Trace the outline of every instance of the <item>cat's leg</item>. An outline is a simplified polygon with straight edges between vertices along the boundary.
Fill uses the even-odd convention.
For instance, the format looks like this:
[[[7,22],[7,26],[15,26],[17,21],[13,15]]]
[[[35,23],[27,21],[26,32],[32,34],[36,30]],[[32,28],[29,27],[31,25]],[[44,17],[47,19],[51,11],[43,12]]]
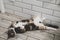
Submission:
[[[44,30],[46,29],[46,27],[43,23],[39,23],[41,24],[38,24],[39,29]]]
[[[46,26],[42,25],[44,26],[39,26],[39,30],[57,30],[57,29],[50,27]]]
[[[39,28],[37,29],[42,30],[46,30],[46,26],[42,25],[41,25],[37,27]]]
[[[51,30],[56,30],[58,29],[46,26],[46,29]]]

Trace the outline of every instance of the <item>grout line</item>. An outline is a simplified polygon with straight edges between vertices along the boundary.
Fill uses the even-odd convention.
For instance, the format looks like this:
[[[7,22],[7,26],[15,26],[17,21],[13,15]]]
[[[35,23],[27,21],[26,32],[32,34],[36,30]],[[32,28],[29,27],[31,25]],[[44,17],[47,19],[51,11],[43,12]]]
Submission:
[[[23,13],[23,9],[22,7],[22,12],[20,13]]]
[[[54,1],[54,3],[43,1],[42,2],[50,3],[51,4],[55,4],[56,5]],[[37,1],[38,1],[39,0],[37,0]]]
[[[55,5],[57,1],[58,0],[55,0]]]
[[[26,40],[28,39],[28,35],[26,38]]]
[[[7,40],[4,38],[0,37],[1,38]]]
[[[55,40],[55,34],[53,34],[54,36],[53,40]]]
[[[33,6],[31,3],[31,11],[33,7]]]
[[[0,26],[2,28],[8,29],[8,28]]]
[[[30,37],[35,39],[40,40],[40,39],[32,37],[32,36],[27,35],[27,40],[29,36]]]
[[[52,16],[54,16],[54,11],[53,9]]]
[[[44,2],[42,2],[42,8],[44,8]]]

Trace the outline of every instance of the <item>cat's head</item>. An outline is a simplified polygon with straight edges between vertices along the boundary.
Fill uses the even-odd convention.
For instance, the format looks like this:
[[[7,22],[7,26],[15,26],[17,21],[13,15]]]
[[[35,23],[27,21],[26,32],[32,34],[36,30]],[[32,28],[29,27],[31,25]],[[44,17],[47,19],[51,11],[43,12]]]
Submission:
[[[41,23],[46,19],[44,18],[39,16],[35,16],[34,15],[33,20],[38,22]]]
[[[34,16],[33,19],[35,25],[39,25],[43,23],[45,19],[45,18],[38,16]]]
[[[14,28],[9,28],[7,32],[8,36],[8,39],[14,37],[15,37],[16,34]]]

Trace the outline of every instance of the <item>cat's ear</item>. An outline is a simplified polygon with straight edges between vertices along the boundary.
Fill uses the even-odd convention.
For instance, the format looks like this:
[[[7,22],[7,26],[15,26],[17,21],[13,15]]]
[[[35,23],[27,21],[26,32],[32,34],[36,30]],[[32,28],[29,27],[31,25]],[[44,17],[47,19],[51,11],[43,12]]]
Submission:
[[[33,15],[35,16],[32,16],[32,19],[34,19],[38,16]]]
[[[45,17],[41,19],[43,20],[43,21],[47,19]]]

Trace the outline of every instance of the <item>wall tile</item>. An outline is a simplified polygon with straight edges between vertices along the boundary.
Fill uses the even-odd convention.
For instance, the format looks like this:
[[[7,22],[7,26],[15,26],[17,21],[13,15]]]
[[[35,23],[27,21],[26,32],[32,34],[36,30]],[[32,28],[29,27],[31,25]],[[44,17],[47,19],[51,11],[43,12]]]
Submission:
[[[43,14],[42,16],[46,18],[46,19],[53,20],[59,22],[60,22],[60,18],[54,16]]]
[[[6,39],[0,38],[0,40],[4,40]]]
[[[38,1],[42,1],[51,3],[55,3],[55,0],[36,0]]]
[[[56,5],[48,3],[44,3],[44,7],[47,8],[60,11],[60,6],[58,5]]]
[[[15,5],[16,6],[24,8],[31,9],[31,5],[19,2],[16,2]]]
[[[56,0],[56,4],[59,5],[60,4],[60,0]]]
[[[9,9],[17,11],[22,12],[22,8],[17,7],[12,5],[6,4],[5,7]]]
[[[23,0],[23,2],[28,3],[33,5],[42,6],[42,2],[41,1],[33,0]]]
[[[7,4],[13,4],[15,3],[10,0],[4,0],[4,3]]]
[[[40,12],[47,13],[47,14],[51,14],[51,16],[53,11],[48,9],[43,8],[35,6],[33,6],[32,9],[33,10]]]
[[[41,13],[34,11],[26,9],[23,9],[23,13],[26,13],[32,15],[40,15],[41,17]]]
[[[54,40],[60,40],[60,36],[56,36]]]
[[[28,37],[27,40],[38,40],[31,37]]]
[[[23,0],[16,0],[14,1],[20,2]]]
[[[14,10],[13,10],[6,8],[5,11],[12,14],[14,13]]]
[[[27,19],[31,18],[31,15],[25,14],[26,13],[15,12],[15,16],[16,15],[23,17],[22,19],[25,18],[23,19]]]
[[[58,11],[54,11],[54,14],[52,15],[59,17],[60,17],[60,12]]]

